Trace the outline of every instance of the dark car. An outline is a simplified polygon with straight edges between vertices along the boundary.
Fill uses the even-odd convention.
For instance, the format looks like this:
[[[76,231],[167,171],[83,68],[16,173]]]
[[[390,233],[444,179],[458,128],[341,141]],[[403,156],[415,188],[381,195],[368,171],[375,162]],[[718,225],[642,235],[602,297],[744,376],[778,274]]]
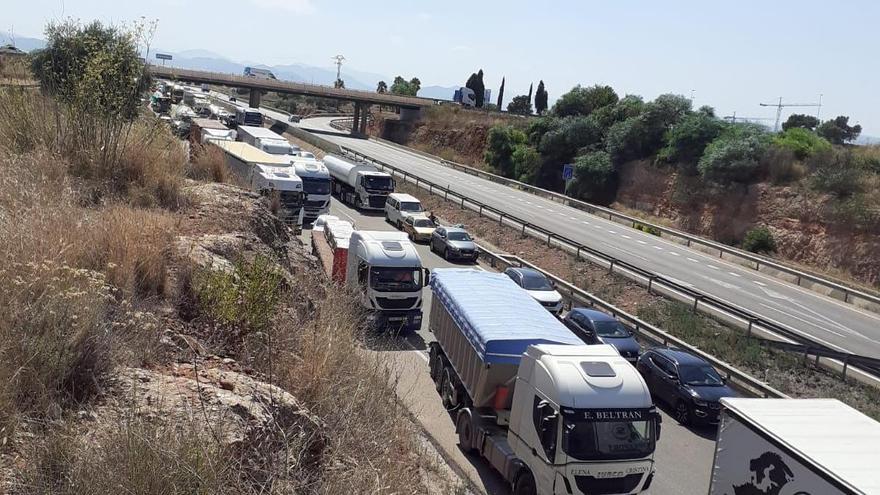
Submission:
[[[536,270],[530,268],[508,267],[503,273],[510,278],[527,292],[546,309],[557,316],[562,310],[563,306],[563,298],[555,288],[555,284],[542,273]]]
[[[655,348],[646,351],[638,360],[637,368],[644,378],[653,396],[673,407],[675,418],[682,424],[698,423],[705,424],[717,424],[719,419],[720,399],[724,397],[737,397],[737,393],[725,384],[725,381],[709,363],[700,357],[683,350],[668,348]]]
[[[445,259],[459,259],[472,261],[476,261],[478,257],[478,253],[476,245],[465,229],[458,227],[438,226],[431,235],[429,242],[431,251],[438,253]]]
[[[634,337],[633,333],[612,316],[600,311],[583,308],[574,308],[562,320],[564,324],[575,332],[587,344],[610,344],[627,360],[635,364],[641,352],[641,347]]]

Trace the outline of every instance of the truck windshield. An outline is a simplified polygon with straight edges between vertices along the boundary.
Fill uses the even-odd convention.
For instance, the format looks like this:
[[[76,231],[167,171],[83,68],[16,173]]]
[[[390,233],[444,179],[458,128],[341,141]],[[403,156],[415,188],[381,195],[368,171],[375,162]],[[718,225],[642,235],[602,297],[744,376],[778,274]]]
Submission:
[[[295,191],[280,191],[279,198],[280,202],[285,208],[292,209],[296,209],[302,207],[303,196],[301,192]]]
[[[243,125],[262,126],[263,122],[262,115],[258,112],[244,112]]]
[[[325,195],[330,194],[330,182],[329,178],[312,178],[302,177],[305,194]]]
[[[393,191],[393,183],[390,177],[378,176],[364,176],[364,187],[371,190]]]
[[[412,291],[421,290],[422,286],[422,271],[420,267],[372,267],[370,273],[370,287],[379,291]]]
[[[634,418],[645,418],[618,421],[608,420],[585,419],[584,415],[563,414],[562,449],[568,456],[580,460],[613,459],[633,459],[648,456],[654,451],[655,442],[654,421],[648,413],[641,410]],[[615,410],[604,410],[603,414],[615,413]]]

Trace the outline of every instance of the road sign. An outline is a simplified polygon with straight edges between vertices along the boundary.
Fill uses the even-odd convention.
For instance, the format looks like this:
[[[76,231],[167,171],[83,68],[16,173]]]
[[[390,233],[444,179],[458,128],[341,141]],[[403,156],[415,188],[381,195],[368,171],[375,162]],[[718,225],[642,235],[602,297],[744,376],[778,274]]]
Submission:
[[[156,53],[155,58],[159,60],[172,60],[172,55],[168,54]]]
[[[573,179],[574,165],[572,164],[564,164],[563,167],[562,175],[563,179],[567,181]]]

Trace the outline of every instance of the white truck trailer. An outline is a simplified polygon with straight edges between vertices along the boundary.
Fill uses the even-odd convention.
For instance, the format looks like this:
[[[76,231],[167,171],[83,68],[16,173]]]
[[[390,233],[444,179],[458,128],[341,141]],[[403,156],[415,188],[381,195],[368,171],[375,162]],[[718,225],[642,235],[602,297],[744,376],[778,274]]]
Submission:
[[[654,406],[647,385],[633,366],[608,345],[586,345],[505,275],[470,269],[447,268],[433,270],[430,283],[433,292],[429,326],[437,341],[430,344],[429,370],[446,408],[454,411],[460,447],[465,451],[481,454],[511,485],[514,494],[631,494],[647,490],[653,478],[655,444],[660,432],[660,416]]]
[[[418,252],[405,234],[399,232],[377,231],[356,231],[350,235],[346,264],[346,286],[363,294],[362,304],[372,312],[373,325],[377,328],[404,333],[420,329],[422,320],[422,290],[429,275],[428,270],[423,268]]]
[[[880,494],[880,423],[835,399],[773,399],[723,398],[709,495],[801,495]]]
[[[299,156],[300,148],[292,144],[285,138],[269,129],[260,126],[242,125],[238,125],[238,140],[246,143],[267,153],[279,156],[291,162]]]
[[[365,210],[384,210],[387,196],[394,191],[395,182],[391,176],[366,163],[354,163],[340,157],[327,154],[324,158],[324,163],[331,176],[332,191],[343,202]]]
[[[329,212],[331,196],[331,180],[329,172],[322,162],[313,158],[304,158],[300,156],[292,161],[297,176],[302,178],[305,196],[304,207],[304,222],[309,223],[314,221],[318,216]]]
[[[293,227],[296,233],[301,232],[303,223],[303,183],[286,160],[271,155],[242,142],[232,141],[209,141],[224,151],[229,168],[255,192],[268,197],[277,196],[279,207],[278,215],[284,222]]]

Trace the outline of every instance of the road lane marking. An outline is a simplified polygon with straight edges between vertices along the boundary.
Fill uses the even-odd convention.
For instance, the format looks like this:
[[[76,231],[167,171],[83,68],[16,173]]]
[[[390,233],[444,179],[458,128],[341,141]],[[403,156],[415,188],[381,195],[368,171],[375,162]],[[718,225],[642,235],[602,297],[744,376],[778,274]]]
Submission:
[[[628,239],[632,239],[631,237],[625,234],[621,234],[621,237]]]
[[[642,240],[637,240],[638,243],[643,245],[647,245],[647,242]]]
[[[568,217],[572,220],[577,220],[577,218],[573,216]]]
[[[590,222],[586,221],[582,221],[583,224],[590,225]]]
[[[716,270],[720,270],[720,268],[716,266],[709,264],[710,265],[706,265],[710,268]]]
[[[689,257],[687,257],[688,260],[695,263],[699,263],[699,260]]]
[[[680,256],[680,254],[676,252],[672,251],[667,252],[671,255],[676,256]]]
[[[741,277],[741,275],[737,273],[733,272],[728,272],[729,274],[734,276],[737,277]]]
[[[617,234],[617,232],[612,230],[608,230],[609,233],[613,234]]]
[[[765,304],[760,302],[760,305],[766,308],[777,312],[789,317],[800,321],[818,329],[838,336],[845,339],[845,336],[832,330],[831,330],[824,326],[820,326],[815,323],[791,314],[778,308],[773,307]]]
[[[663,249],[664,248],[660,246],[656,246],[656,245],[652,247],[655,249],[660,250],[662,251]]]
[[[766,287],[768,285],[764,283],[756,280],[753,280],[754,283],[762,287]]]

